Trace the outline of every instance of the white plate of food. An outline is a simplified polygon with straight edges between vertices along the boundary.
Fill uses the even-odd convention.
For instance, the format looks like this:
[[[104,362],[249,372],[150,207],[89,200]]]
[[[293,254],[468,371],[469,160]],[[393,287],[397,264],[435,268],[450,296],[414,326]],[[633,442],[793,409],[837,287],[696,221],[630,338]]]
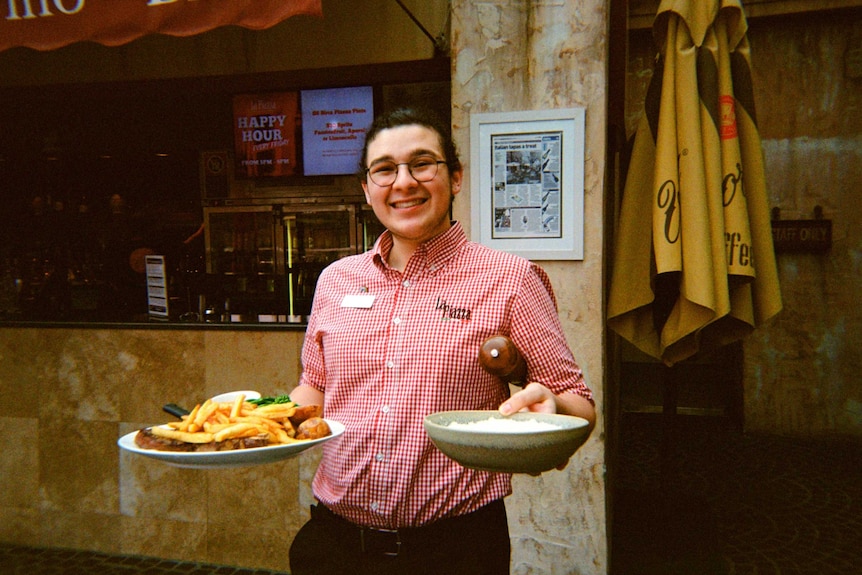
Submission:
[[[344,431],[344,426],[337,422],[323,418],[322,405],[299,406],[286,395],[262,397],[258,392],[248,390],[219,394],[197,405],[190,411],[180,408],[169,410],[179,419],[170,423],[143,428],[125,435],[117,441],[121,449],[175,466],[208,469],[257,465],[279,461],[293,457],[315,446],[340,436]]]
[[[141,448],[135,442],[135,437],[139,431],[135,431],[122,436],[118,441],[119,447],[128,452],[154,459],[178,467],[204,469],[232,468],[258,465],[277,462],[294,457],[311,448],[339,437],[344,431],[344,425],[334,420],[324,419],[329,426],[331,434],[317,439],[299,440],[287,443],[220,451],[192,451],[188,452],[166,451]]]

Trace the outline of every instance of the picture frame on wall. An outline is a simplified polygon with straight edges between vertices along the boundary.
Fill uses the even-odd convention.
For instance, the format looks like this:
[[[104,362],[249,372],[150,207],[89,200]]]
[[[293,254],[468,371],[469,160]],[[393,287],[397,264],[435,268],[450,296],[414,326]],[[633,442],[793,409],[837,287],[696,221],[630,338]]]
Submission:
[[[568,108],[564,109],[475,114],[471,115],[471,204],[473,237],[481,244],[533,260],[584,260],[584,210],[585,108]]]

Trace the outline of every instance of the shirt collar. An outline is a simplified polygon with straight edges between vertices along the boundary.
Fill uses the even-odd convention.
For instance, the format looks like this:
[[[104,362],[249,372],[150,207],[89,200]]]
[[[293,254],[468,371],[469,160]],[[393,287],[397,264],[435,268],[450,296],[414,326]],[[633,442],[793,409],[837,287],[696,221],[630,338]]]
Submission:
[[[441,234],[421,244],[410,259],[423,258],[426,267],[433,270],[437,270],[443,267],[468,241],[460,222],[453,221],[449,229]],[[379,266],[388,268],[387,259],[393,245],[392,233],[385,229],[373,247],[372,254],[374,262]]]

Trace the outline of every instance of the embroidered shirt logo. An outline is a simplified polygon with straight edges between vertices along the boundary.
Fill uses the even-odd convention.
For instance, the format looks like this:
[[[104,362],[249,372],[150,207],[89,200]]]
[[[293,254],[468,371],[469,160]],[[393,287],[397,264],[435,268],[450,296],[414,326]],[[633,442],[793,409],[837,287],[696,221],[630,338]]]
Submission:
[[[450,306],[443,298],[438,297],[434,308],[441,311],[441,319],[445,321],[454,320],[459,320],[468,321],[471,317],[471,310],[465,308]]]

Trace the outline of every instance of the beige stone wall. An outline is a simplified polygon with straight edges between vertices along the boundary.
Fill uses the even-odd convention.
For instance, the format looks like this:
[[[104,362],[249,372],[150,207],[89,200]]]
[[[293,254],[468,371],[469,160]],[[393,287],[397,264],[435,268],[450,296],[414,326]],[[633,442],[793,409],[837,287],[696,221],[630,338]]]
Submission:
[[[526,3],[498,0],[479,3],[461,0],[453,1],[453,70],[452,87],[453,123],[457,141],[467,162],[465,177],[470,182],[469,144],[470,113],[477,113],[586,107],[585,223],[585,259],[577,262],[540,262],[551,277],[558,298],[561,319],[574,352],[596,394],[600,413],[603,405],[604,373],[604,339],[602,283],[604,198],[603,194],[606,117],[607,3],[601,2]],[[574,457],[564,472],[547,473],[540,477],[516,477],[514,494],[507,502],[513,541],[512,573],[605,573],[607,566],[604,459],[604,422],[600,416],[598,426],[589,442]],[[461,193],[455,203],[455,217],[468,225],[472,190],[468,188]]]
[[[758,122],[762,136],[771,206],[780,208],[782,219],[813,219],[815,206],[823,208],[823,217],[833,221],[833,248],[826,254],[781,254],[777,256],[784,309],[772,324],[756,331],[744,344],[744,402],[746,430],[794,436],[825,435],[862,436],[862,355],[858,344],[862,339],[862,310],[858,303],[862,287],[860,256],[862,249],[862,204],[856,196],[862,184],[862,76],[851,64],[862,50],[862,9],[774,18],[751,18],[749,34]],[[630,136],[642,111],[643,95],[649,83],[655,51],[648,28],[630,33],[626,123]]]
[[[0,437],[7,447],[0,452],[0,541],[29,545],[95,550],[288,571],[286,551],[299,526],[307,519],[311,477],[318,461],[314,451],[287,461],[254,468],[208,471],[176,468],[118,451],[117,438],[141,427],[170,420],[160,407],[169,402],[190,406],[221,391],[252,388],[268,394],[285,393],[297,382],[302,331],[236,331],[56,329],[7,328],[0,330]]]
[[[858,198],[862,177],[862,70],[851,70],[851,58],[862,51],[862,8],[852,12],[790,18],[754,28],[751,42],[759,121],[764,136],[763,146],[768,171],[771,206],[780,208],[782,219],[813,219],[816,205],[823,208],[823,217],[833,221],[833,246],[828,254],[779,254],[778,263],[785,309],[773,324],[750,339],[745,348],[745,411],[747,429],[790,435],[849,435],[862,438],[862,351],[862,308],[859,304],[862,287],[862,205]]]

